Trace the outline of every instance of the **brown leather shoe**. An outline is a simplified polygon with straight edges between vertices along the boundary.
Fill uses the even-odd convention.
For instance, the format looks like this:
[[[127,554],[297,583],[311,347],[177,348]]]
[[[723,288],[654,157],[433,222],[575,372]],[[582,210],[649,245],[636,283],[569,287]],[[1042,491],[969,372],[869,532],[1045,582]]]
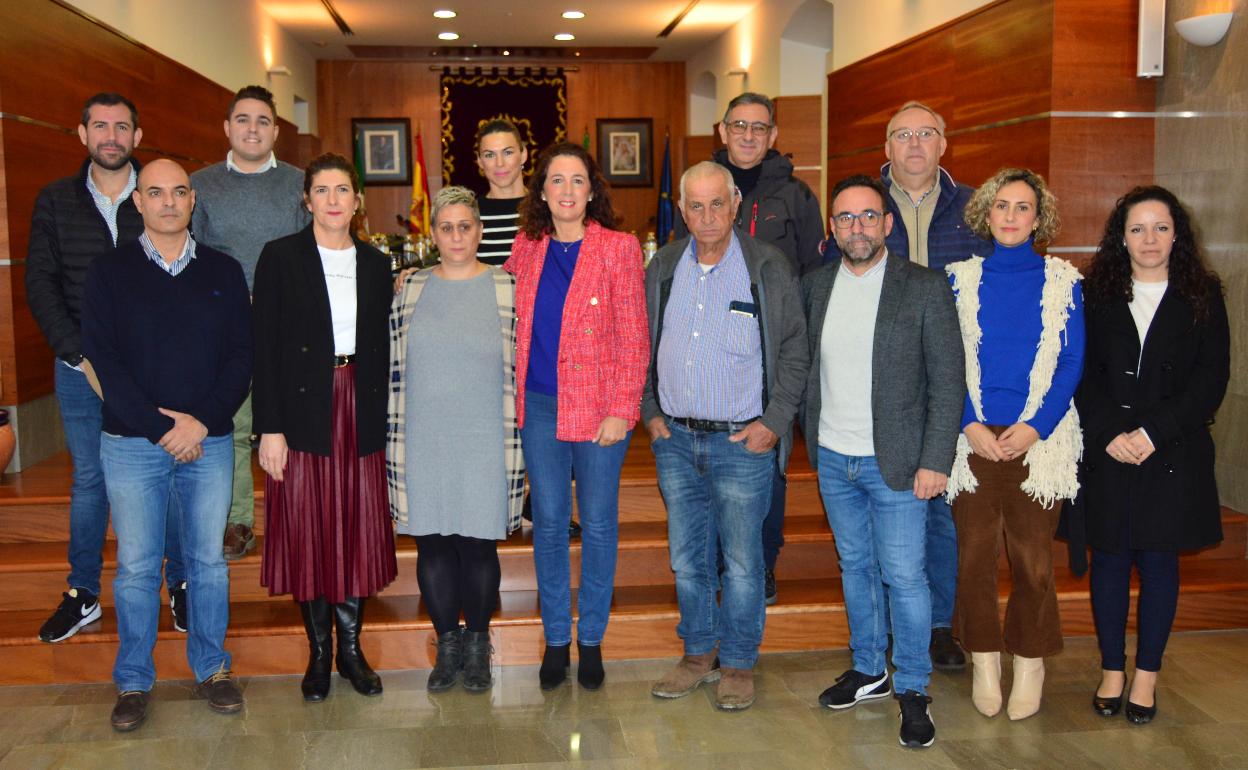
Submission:
[[[668,699],[679,698],[690,694],[703,682],[714,682],[720,678],[720,672],[716,658],[716,653],[713,651],[702,655],[684,655],[674,669],[653,685],[651,692],[654,696]]]
[[[255,537],[250,527],[243,524],[229,524],[226,528],[223,543],[223,555],[226,560],[235,560],[241,558],[256,545]]]
[[[126,732],[134,730],[142,724],[146,717],[146,710],[149,699],[149,693],[142,691],[127,691],[119,694],[111,715],[111,725],[117,732]]]
[[[755,693],[752,670],[730,668],[724,667],[717,689],[716,702],[716,707],[722,710],[743,710],[748,708],[755,702]]]
[[[210,708],[219,713],[230,714],[240,711],[244,704],[243,694],[233,679],[229,671],[222,670],[213,674],[208,678],[198,684],[194,690],[194,694],[198,697],[206,699]]]

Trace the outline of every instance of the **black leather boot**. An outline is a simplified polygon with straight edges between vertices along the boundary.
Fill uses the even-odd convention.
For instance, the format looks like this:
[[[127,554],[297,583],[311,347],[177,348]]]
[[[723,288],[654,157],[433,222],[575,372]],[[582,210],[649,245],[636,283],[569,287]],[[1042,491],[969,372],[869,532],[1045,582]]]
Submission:
[[[440,692],[448,690],[454,686],[463,667],[463,628],[458,626],[455,630],[439,635],[437,639],[437,652],[436,661],[427,681],[427,691],[432,692]]]
[[[463,669],[463,684],[465,689],[471,692],[484,692],[492,687],[492,679],[490,657],[492,650],[488,631],[475,632],[471,631],[465,631],[463,649],[464,656]]]
[[[570,662],[570,644],[558,646],[546,645],[541,666],[539,672],[539,680],[541,689],[545,691],[552,690],[560,685],[566,680]]]
[[[578,673],[577,678],[580,685],[586,689],[591,691],[599,689],[602,685],[605,678],[605,673],[602,660],[600,645],[588,646],[583,645],[578,642]]]
[[[328,603],[323,597],[315,600],[299,603],[309,643],[309,661],[301,686],[304,701],[321,702],[328,696],[333,665],[332,612]]]
[[[367,696],[380,695],[383,690],[380,678],[368,664],[359,645],[359,635],[362,627],[364,598],[358,597],[349,597],[346,601],[333,605],[338,641],[336,663],[339,674],[349,681],[357,692]]]

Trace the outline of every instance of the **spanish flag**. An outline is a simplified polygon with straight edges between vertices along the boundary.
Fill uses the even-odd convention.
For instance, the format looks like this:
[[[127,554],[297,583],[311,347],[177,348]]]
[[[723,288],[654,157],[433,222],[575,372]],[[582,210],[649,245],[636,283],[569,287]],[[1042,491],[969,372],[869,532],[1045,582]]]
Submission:
[[[418,127],[415,140],[416,148],[416,162],[413,172],[413,185],[411,202],[409,210],[408,229],[414,234],[424,235],[431,234],[430,217],[430,197],[427,179],[425,161],[423,155],[423,144],[420,132]]]

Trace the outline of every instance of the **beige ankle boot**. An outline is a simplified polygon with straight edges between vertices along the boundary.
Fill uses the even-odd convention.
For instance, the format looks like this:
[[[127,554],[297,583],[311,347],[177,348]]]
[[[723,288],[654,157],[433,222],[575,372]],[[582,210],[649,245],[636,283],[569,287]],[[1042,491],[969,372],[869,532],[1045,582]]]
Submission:
[[[1000,682],[1001,672],[1001,652],[971,652],[973,671],[972,701],[978,711],[988,717],[993,717],[1000,711],[1003,699]]]
[[[1016,721],[1030,717],[1038,711],[1040,706],[1045,673],[1043,658],[1028,658],[1016,655],[1013,659],[1013,684],[1007,708],[1007,713],[1010,719]]]

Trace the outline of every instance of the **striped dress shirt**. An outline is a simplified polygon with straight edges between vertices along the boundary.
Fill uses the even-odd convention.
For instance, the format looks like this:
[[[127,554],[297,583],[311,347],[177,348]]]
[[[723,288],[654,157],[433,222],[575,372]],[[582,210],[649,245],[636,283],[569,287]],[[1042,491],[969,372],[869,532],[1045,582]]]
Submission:
[[[181,254],[173,263],[167,263],[152,243],[146,232],[140,235],[139,242],[147,257],[172,276],[176,277],[186,268],[195,257],[196,245],[188,230],[186,237],[186,241]]]
[[[751,292],[750,276],[735,233],[723,258],[707,271],[697,261],[695,239],[691,239],[673,274],[670,296],[665,309],[657,359],[659,405],[666,414],[676,417],[721,421],[743,422],[762,415],[763,369],[759,311]]]

